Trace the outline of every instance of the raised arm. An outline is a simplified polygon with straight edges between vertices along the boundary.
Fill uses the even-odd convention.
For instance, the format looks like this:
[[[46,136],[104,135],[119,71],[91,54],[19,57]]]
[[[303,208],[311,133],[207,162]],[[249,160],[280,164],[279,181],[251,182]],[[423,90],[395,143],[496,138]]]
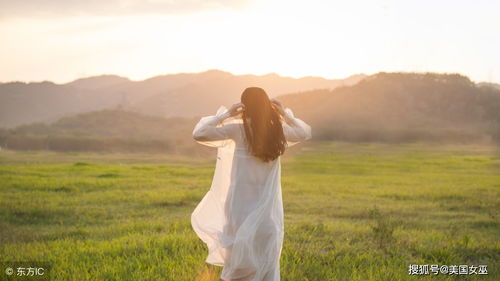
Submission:
[[[294,117],[292,110],[288,108],[284,109],[280,102],[275,99],[272,99],[273,106],[279,113],[283,118],[285,122],[282,123],[283,129],[284,134],[289,146],[290,146],[299,142],[311,139],[312,138],[311,127],[305,122],[298,118]]]
[[[201,118],[195,127],[192,133],[193,137],[196,141],[214,141],[228,139],[229,137],[226,126],[217,126],[224,120],[230,116],[229,110],[219,115],[208,116]]]
[[[225,119],[236,115],[240,113],[241,104],[235,104],[228,110],[225,109],[225,107],[220,107],[216,115],[203,117],[196,125],[192,133],[194,139],[199,142],[206,145],[213,146],[216,144],[214,143],[208,143],[212,141],[214,142],[232,138],[231,130],[235,125],[230,124],[219,126]]]
[[[285,123],[283,123],[283,130],[286,141],[294,143],[308,140],[312,138],[311,127],[305,122],[298,118],[294,117],[293,112],[288,108],[284,110],[284,115]]]

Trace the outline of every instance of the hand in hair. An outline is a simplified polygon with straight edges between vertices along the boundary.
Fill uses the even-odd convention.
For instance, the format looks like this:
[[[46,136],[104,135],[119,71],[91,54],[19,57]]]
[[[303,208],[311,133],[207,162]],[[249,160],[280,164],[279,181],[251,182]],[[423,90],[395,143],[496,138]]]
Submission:
[[[243,112],[244,108],[244,104],[242,103],[235,103],[237,104],[233,104],[229,109],[230,116],[235,116]]]
[[[274,109],[284,118],[285,118],[285,113],[282,105],[279,101],[275,99],[271,99],[271,103]]]

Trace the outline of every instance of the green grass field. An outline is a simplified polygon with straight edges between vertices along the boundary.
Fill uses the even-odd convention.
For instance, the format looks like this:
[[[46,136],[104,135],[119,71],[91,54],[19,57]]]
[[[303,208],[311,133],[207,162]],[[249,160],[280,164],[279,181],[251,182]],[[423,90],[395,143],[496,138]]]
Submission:
[[[500,202],[500,156],[494,147],[410,144],[398,145],[378,144],[308,143],[296,148],[282,159],[282,185],[285,215],[285,238],[281,260],[281,280],[347,280],[351,281],[392,280],[499,280],[500,238],[499,216]],[[187,280],[217,280],[221,269],[205,263],[207,249],[190,227],[190,214],[210,186],[215,158],[188,158],[180,156],[133,154],[91,154],[0,151],[0,261],[49,261],[52,265],[52,280]],[[408,275],[408,264],[488,265],[488,275]]]

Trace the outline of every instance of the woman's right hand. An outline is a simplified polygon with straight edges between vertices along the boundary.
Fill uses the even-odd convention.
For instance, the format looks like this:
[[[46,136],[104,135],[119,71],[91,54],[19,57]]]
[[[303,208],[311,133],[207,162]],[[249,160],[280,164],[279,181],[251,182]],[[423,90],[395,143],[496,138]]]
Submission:
[[[231,116],[235,116],[243,112],[244,108],[244,104],[242,103],[236,103],[231,106],[228,111],[230,115]]]

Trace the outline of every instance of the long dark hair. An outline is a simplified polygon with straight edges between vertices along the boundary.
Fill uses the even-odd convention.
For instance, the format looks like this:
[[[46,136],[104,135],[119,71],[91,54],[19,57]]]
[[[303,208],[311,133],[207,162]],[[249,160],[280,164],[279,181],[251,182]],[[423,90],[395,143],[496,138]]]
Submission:
[[[256,87],[249,87],[244,90],[241,96],[241,101],[244,105],[244,110],[242,116],[248,147],[251,154],[261,159],[265,162],[273,160],[284,153],[286,146],[286,142],[279,114],[274,108],[267,94],[262,88]]]

